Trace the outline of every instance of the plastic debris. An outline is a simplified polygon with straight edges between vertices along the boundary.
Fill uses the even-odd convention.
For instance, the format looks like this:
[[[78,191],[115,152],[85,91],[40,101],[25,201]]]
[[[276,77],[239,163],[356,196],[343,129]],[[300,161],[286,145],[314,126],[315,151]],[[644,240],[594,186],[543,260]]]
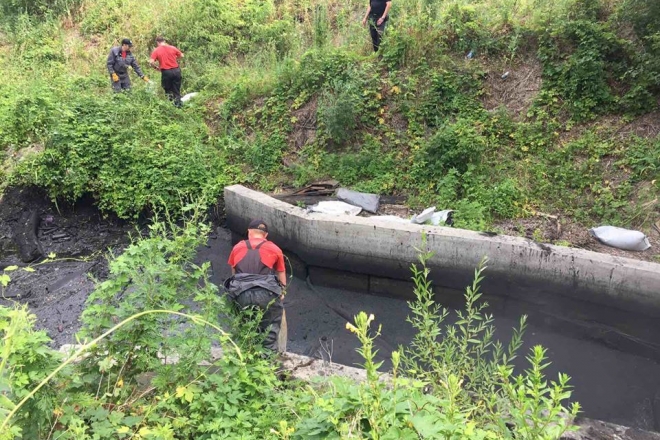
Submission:
[[[473,58],[474,56],[474,52],[475,51],[471,50],[470,51],[466,56],[466,57],[468,60]]]
[[[431,224],[438,226],[439,225],[449,225],[449,226],[453,225],[453,218],[452,218],[454,210],[444,210],[433,213],[430,219]]]
[[[505,80],[506,79],[509,77],[510,73],[509,71],[505,72],[501,77],[501,79]]]
[[[187,94],[182,97],[181,98],[181,102],[186,102],[198,94],[198,92],[192,92]]]
[[[426,209],[421,213],[411,218],[410,222],[416,224],[422,224],[429,223],[436,226],[441,225],[445,225],[453,226],[453,221],[452,217],[454,210],[448,210],[436,211],[436,207],[434,206]]]
[[[339,201],[322,201],[308,208],[308,211],[313,212],[323,213],[333,215],[342,215],[357,216],[362,210],[362,208],[343,202]]]
[[[363,193],[343,188],[339,188],[336,195],[338,199],[346,202],[352,205],[358,206],[366,211],[374,214],[378,211],[380,199],[379,195],[367,193]]]
[[[412,217],[411,222],[417,224],[423,224],[427,221],[431,219],[432,216],[436,209],[435,205],[426,209],[421,213]]]
[[[643,232],[611,226],[602,226],[590,229],[589,233],[603,244],[613,247],[625,250],[638,251],[644,251],[651,247],[648,239]]]

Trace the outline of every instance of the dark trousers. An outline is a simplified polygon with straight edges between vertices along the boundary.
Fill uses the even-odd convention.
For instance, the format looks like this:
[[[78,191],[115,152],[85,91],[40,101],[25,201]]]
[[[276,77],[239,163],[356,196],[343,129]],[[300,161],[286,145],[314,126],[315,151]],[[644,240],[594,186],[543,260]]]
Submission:
[[[377,52],[379,48],[384,31],[388,20],[386,20],[379,26],[376,25],[377,21],[378,21],[379,17],[369,17],[369,28],[373,46],[375,52]]]
[[[181,72],[180,68],[161,70],[161,85],[169,99],[173,101],[176,107],[181,107],[181,96],[180,91],[182,78],[181,77]]]
[[[128,72],[124,74],[118,74],[119,78],[119,81],[115,82],[111,80],[112,87],[114,91],[115,92],[119,92],[123,90],[128,90],[131,88],[131,84]]]
[[[245,291],[238,295],[235,300],[236,304],[242,309],[254,307],[265,311],[264,312],[258,327],[260,332],[268,332],[265,337],[264,343],[264,347],[275,352],[278,352],[278,338],[281,328],[284,308],[281,300],[274,294],[264,289],[258,288],[253,288]]]

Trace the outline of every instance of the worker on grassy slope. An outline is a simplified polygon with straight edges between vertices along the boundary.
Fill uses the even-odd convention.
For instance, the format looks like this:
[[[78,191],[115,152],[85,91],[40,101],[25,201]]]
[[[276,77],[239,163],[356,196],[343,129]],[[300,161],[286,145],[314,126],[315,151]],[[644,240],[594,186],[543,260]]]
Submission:
[[[389,18],[388,14],[391,6],[391,0],[369,0],[369,4],[362,22],[363,27],[368,23],[373,46],[375,52],[378,51],[385,28]]]
[[[262,332],[268,332],[264,341],[264,347],[274,352],[286,350],[285,341],[279,337],[283,324],[285,329],[283,300],[284,296],[283,289],[286,285],[285,265],[282,250],[275,244],[267,240],[268,228],[263,220],[255,219],[248,225],[248,239],[237,243],[231,251],[228,262],[232,269],[232,277],[225,281],[224,286],[230,298],[242,309],[250,307],[255,307],[265,311],[258,328]]]
[[[161,85],[169,99],[173,101],[175,106],[181,107],[181,96],[180,92],[182,79],[181,72],[178,61],[185,56],[179,49],[166,43],[166,41],[161,35],[156,38],[157,47],[151,54],[150,65],[156,69],[161,71]]]
[[[113,47],[110,52],[107,59],[107,66],[111,79],[112,87],[115,92],[119,92],[123,90],[130,90],[131,84],[127,68],[132,67],[136,74],[147,83],[150,79],[144,75],[131,51],[133,45],[131,39],[125,38],[121,41],[121,46]]]

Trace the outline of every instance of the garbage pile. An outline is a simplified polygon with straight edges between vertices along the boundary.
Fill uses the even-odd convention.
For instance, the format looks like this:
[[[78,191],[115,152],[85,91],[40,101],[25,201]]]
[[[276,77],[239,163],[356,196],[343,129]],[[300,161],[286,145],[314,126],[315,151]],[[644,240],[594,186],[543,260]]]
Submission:
[[[358,192],[343,188],[339,188],[335,194],[339,201],[321,201],[307,208],[308,212],[314,212],[332,215],[345,215],[356,216],[360,214],[363,210],[372,214],[377,214],[380,206],[380,196],[376,194]],[[376,215],[369,217],[396,223],[430,224],[437,226],[445,225],[449,226],[453,226],[453,210],[446,210],[436,211],[436,207],[429,207],[419,214],[408,219],[392,215]]]

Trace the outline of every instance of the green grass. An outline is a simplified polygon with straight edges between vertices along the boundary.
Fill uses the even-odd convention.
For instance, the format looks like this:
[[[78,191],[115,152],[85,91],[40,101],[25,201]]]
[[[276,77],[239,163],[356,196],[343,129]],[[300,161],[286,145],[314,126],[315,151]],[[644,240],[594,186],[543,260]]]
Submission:
[[[44,185],[54,198],[94,194],[103,209],[131,217],[158,199],[172,206],[176,193],[217,195],[225,183],[243,182],[263,190],[330,177],[358,190],[407,195],[413,208],[431,204],[457,209],[458,226],[484,229],[501,220],[521,218],[537,210],[566,215],[586,226],[602,222],[647,230],[658,214],[660,142],[656,136],[637,138],[624,124],[658,108],[660,68],[660,26],[652,18],[652,0],[602,0],[549,2],[538,0],[425,0],[394,2],[380,57],[372,54],[367,30],[360,26],[364,2],[319,0],[249,1],[83,1],[58,16],[6,15],[0,42],[0,70],[8,85],[0,96],[0,147],[11,157],[21,148],[45,152],[18,165],[6,160],[3,180]],[[168,107],[159,89],[154,97],[136,80],[134,93],[125,98],[112,97],[103,64],[109,47],[126,35],[133,39],[138,60],[145,67],[156,34],[164,34],[186,53],[183,90],[202,92],[181,114]],[[542,67],[542,86],[520,115],[502,108],[487,111],[483,103],[502,70],[513,70],[531,59]],[[111,148],[119,154],[144,158],[134,167],[110,153],[99,156],[98,149]],[[105,148],[93,139],[114,123],[117,130]],[[82,116],[76,113],[81,106],[100,109]],[[469,50],[476,55],[471,61],[464,58]],[[525,87],[510,80],[511,87]]]

